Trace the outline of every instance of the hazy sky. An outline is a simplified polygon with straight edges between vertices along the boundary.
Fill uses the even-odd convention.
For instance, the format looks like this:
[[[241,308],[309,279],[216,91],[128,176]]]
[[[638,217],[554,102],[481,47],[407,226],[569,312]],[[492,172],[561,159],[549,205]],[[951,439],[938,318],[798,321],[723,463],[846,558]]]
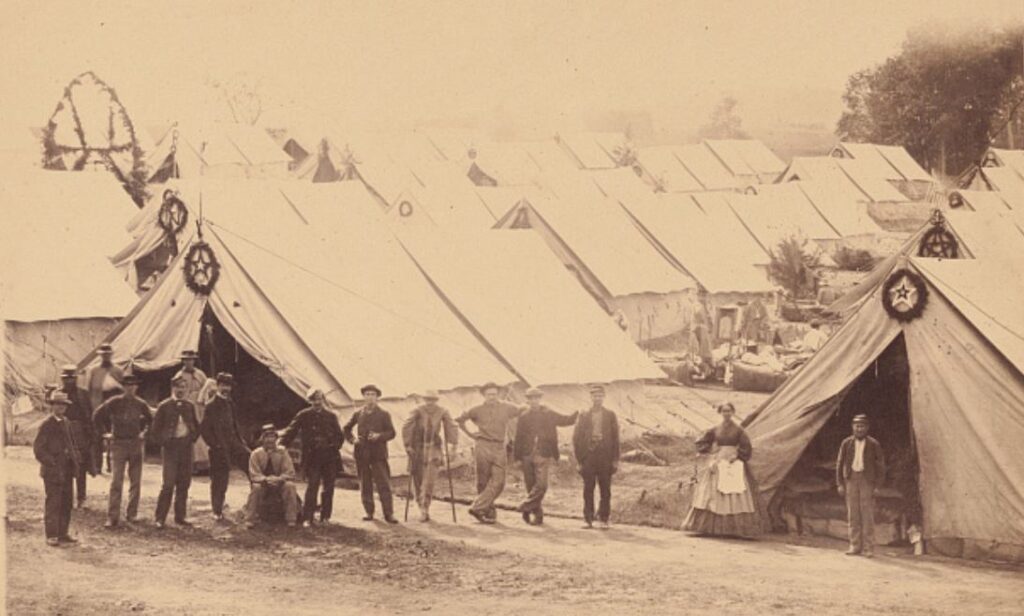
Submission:
[[[840,111],[839,95],[850,72],[878,63],[898,50],[908,27],[938,19],[960,22],[1024,20],[1022,0],[953,2],[947,0],[751,2],[607,2],[285,2],[176,1],[172,2],[55,2],[42,4],[5,0],[0,8],[0,127],[6,130],[45,123],[65,84],[78,73],[91,68],[114,86],[138,124],[150,125],[175,117],[190,119],[223,117],[225,111],[205,94],[202,84],[212,78],[260,81],[269,124],[314,123],[320,118],[370,128],[409,127],[431,121],[472,122],[485,129],[513,128],[522,132],[574,128],[617,111],[650,114],[657,128],[676,130],[702,124],[715,101],[728,93],[741,100],[740,112],[749,127],[776,122],[825,123],[830,129]]]

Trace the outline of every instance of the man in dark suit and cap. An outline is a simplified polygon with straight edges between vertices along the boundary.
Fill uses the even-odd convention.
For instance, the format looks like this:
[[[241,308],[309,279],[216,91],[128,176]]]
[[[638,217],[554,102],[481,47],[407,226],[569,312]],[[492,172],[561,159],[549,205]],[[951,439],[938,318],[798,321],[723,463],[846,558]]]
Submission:
[[[846,553],[848,555],[862,554],[870,559],[873,555],[874,528],[874,497],[885,476],[885,463],[882,449],[878,441],[868,435],[869,423],[867,416],[859,413],[852,420],[853,435],[846,438],[840,445],[836,468],[836,477],[838,493],[846,498],[848,513],[850,547]]]
[[[217,395],[206,407],[205,414],[200,426],[201,435],[209,447],[211,503],[214,519],[221,522],[224,518],[223,509],[232,465],[249,474],[249,461],[251,452],[242,439],[236,424],[236,411],[231,395],[234,384],[234,378],[230,373],[222,372],[217,375]]]
[[[158,405],[151,430],[151,439],[162,448],[162,486],[158,498],[155,515],[157,528],[163,528],[174,496],[174,519],[176,524],[187,527],[192,525],[186,520],[188,492],[190,486],[193,467],[193,444],[199,437],[199,427],[195,406],[187,397],[188,380],[179,373],[172,380],[172,396]]]
[[[61,377],[62,385],[60,391],[64,393],[70,401],[65,416],[69,423],[73,442],[81,462],[78,466],[75,477],[77,496],[77,508],[83,508],[87,497],[87,475],[97,476],[98,472],[99,459],[94,457],[93,444],[97,441],[92,419],[92,414],[86,397],[77,388],[77,370],[75,365],[69,364],[61,367]]]
[[[607,529],[609,525],[611,502],[611,477],[617,472],[620,452],[619,427],[615,413],[603,406],[605,391],[602,385],[591,385],[590,390],[592,401],[591,408],[581,413],[575,427],[573,438],[573,445],[579,471],[584,481],[584,516],[586,527],[591,528],[595,518],[594,495],[595,484],[599,487],[600,503],[596,513],[601,528]]]
[[[307,393],[310,406],[298,412],[289,425],[279,433],[281,446],[286,447],[298,436],[302,445],[302,463],[305,473],[307,484],[304,502],[303,524],[308,527],[312,525],[317,502],[317,495],[321,482],[323,486],[320,507],[320,524],[329,524],[332,513],[336,477],[341,467],[340,448],[344,441],[344,435],[336,414],[326,406],[325,396],[319,388],[311,387]]]
[[[556,464],[559,458],[557,428],[561,426],[571,426],[576,420],[578,413],[566,416],[556,412],[541,403],[543,392],[536,388],[530,388],[526,393],[528,407],[518,419],[514,443],[514,458],[522,463],[525,487],[528,493],[527,498],[518,506],[525,522],[539,525],[543,523],[543,515],[542,502],[548,487],[548,476],[550,468]]]
[[[65,412],[71,402],[65,393],[58,391],[52,394],[49,400],[51,414],[40,425],[33,447],[34,454],[40,465],[40,475],[43,480],[45,493],[44,522],[46,541],[49,546],[57,546],[61,543],[73,543],[77,541],[68,534],[74,496],[73,489],[73,479],[80,462],[77,450],[72,440],[69,422],[65,417]]]
[[[362,520],[369,521],[374,517],[373,489],[376,484],[385,520],[392,525],[398,523],[393,514],[393,501],[390,483],[390,474],[387,442],[395,438],[396,432],[389,413],[377,405],[377,401],[383,392],[374,385],[365,385],[360,389],[366,404],[354,413],[343,429],[346,440],[354,444],[354,452],[360,484],[362,501],[366,514]]]

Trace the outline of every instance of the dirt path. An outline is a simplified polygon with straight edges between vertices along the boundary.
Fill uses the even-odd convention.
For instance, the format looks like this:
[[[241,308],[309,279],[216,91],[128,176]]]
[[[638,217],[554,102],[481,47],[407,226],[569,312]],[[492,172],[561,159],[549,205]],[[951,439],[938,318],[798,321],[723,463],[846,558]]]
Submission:
[[[516,516],[502,512],[500,525],[489,527],[469,523],[464,507],[459,507],[460,524],[452,525],[447,504],[437,503],[432,524],[411,523],[395,528],[358,522],[358,494],[344,490],[336,494],[337,518],[350,526],[309,531],[214,525],[209,516],[208,483],[200,478],[193,484],[191,509],[197,529],[157,531],[148,521],[115,533],[101,530],[105,485],[94,481],[89,511],[77,513],[72,528],[82,541],[79,547],[55,549],[44,547],[41,526],[41,484],[27,450],[11,448],[3,462],[8,496],[6,513],[9,614],[293,614],[334,613],[389,614],[418,612],[510,614],[533,613],[713,613],[846,614],[859,612],[915,614],[1018,614],[1024,612],[1024,573],[1019,569],[931,558],[917,559],[885,553],[872,561],[842,556],[842,551],[768,541],[754,542],[700,539],[661,529],[620,526],[608,531],[583,530],[576,520],[551,519],[543,528],[525,526]],[[145,467],[142,515],[151,516],[159,474],[156,466]],[[247,489],[241,480],[229,490],[229,504],[239,510]]]

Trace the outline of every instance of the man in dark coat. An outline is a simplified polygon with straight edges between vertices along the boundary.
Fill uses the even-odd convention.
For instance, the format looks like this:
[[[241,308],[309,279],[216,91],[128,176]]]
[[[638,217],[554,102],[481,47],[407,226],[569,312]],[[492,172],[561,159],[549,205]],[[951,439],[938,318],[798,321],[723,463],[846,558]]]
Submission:
[[[72,441],[69,421],[65,417],[65,412],[71,402],[64,392],[53,392],[50,398],[51,414],[40,425],[33,447],[34,455],[40,463],[40,475],[43,480],[45,493],[44,522],[46,541],[49,546],[57,546],[61,543],[73,543],[77,541],[68,534],[74,496],[73,489],[73,479],[80,463],[77,449]]]
[[[69,425],[73,442],[81,462],[78,467],[75,477],[77,496],[77,508],[84,507],[87,496],[87,474],[94,476],[98,474],[99,459],[94,457],[93,444],[97,441],[87,398],[77,389],[77,368],[73,365],[64,365],[61,370],[62,386],[60,390],[68,397],[70,403],[65,414],[66,419],[71,423]]]
[[[180,373],[172,379],[172,397],[162,401],[157,408],[150,433],[153,441],[162,448],[162,486],[158,498],[155,515],[157,528],[164,528],[173,495],[175,523],[181,526],[192,526],[186,519],[188,491],[190,486],[193,466],[193,445],[199,437],[199,428],[195,405],[187,399],[189,381]]]
[[[296,436],[300,436],[302,447],[302,461],[307,483],[304,503],[303,524],[307,527],[312,525],[317,502],[317,493],[322,482],[323,486],[320,509],[320,524],[329,524],[332,513],[335,481],[341,466],[340,448],[345,439],[337,417],[334,412],[327,408],[323,391],[312,387],[306,396],[311,406],[300,411],[286,428],[280,432],[280,444],[286,448]]]
[[[867,558],[873,557],[874,523],[874,497],[885,476],[885,464],[882,449],[878,441],[868,436],[869,424],[867,415],[859,414],[853,418],[852,425],[853,435],[845,439],[840,446],[836,468],[836,477],[838,493],[846,498],[848,513],[850,547],[845,554],[849,555],[863,554]]]
[[[586,528],[591,528],[595,517],[594,500],[595,483],[600,488],[600,504],[596,514],[602,528],[607,529],[609,525],[611,498],[611,477],[617,471],[620,454],[619,427],[615,413],[602,406],[605,394],[603,386],[595,385],[590,388],[592,407],[580,415],[574,431],[573,444],[578,469],[584,481],[584,515]]]
[[[111,477],[106,528],[113,528],[119,525],[124,476],[126,469],[129,477],[129,495],[125,518],[130,523],[136,521],[140,499],[145,437],[152,421],[152,413],[146,402],[136,395],[140,379],[132,373],[123,378],[124,393],[110,398],[95,411],[93,419],[97,431],[110,441]]]
[[[206,406],[204,418],[200,426],[201,435],[209,447],[211,504],[214,519],[221,522],[224,518],[223,513],[224,503],[232,465],[248,474],[251,451],[242,440],[237,427],[235,409],[231,396],[234,380],[231,374],[222,372],[217,375],[217,394],[213,401]]]
[[[360,390],[367,404],[356,411],[344,427],[345,439],[354,444],[354,452],[360,484],[362,500],[365,512],[364,521],[371,521],[374,515],[373,487],[376,485],[386,522],[393,524],[399,523],[393,514],[393,502],[391,489],[387,442],[395,438],[396,433],[389,413],[376,404],[382,392],[374,385],[366,385]]]
[[[526,393],[528,404],[526,411],[518,418],[513,450],[514,458],[522,463],[525,484],[528,495],[519,507],[525,522],[539,525],[543,523],[543,515],[542,502],[547,490],[549,469],[559,460],[557,427],[573,425],[578,417],[578,412],[568,416],[560,414],[541,404],[542,392],[536,388],[530,388]]]

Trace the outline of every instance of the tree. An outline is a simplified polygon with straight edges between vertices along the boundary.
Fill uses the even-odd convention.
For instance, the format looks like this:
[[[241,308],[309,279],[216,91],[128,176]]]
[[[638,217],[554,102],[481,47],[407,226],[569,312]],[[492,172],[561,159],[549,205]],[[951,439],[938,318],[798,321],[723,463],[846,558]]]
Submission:
[[[241,74],[227,80],[223,80],[212,78],[207,81],[208,86],[218,93],[226,105],[234,122],[252,125],[256,125],[263,113],[263,100],[260,81],[254,81]]]
[[[792,236],[781,241],[774,250],[770,251],[769,274],[771,280],[785,289],[789,297],[794,300],[814,296],[817,276],[814,270],[820,265],[818,255],[807,250],[807,241]]]
[[[742,121],[735,111],[739,101],[732,97],[725,97],[719,101],[709,118],[709,123],[703,126],[698,132],[699,138],[718,139],[745,139],[749,136],[742,130]]]
[[[1024,23],[1002,28],[986,27],[967,31],[930,25],[909,31],[900,53],[878,66],[855,73],[849,78],[843,100],[846,109],[838,121],[836,132],[841,139],[903,146],[924,166],[947,174],[957,173],[976,162],[1010,118],[1012,112],[1020,103],[1024,86],[1021,82],[1022,62],[1024,58]]]

